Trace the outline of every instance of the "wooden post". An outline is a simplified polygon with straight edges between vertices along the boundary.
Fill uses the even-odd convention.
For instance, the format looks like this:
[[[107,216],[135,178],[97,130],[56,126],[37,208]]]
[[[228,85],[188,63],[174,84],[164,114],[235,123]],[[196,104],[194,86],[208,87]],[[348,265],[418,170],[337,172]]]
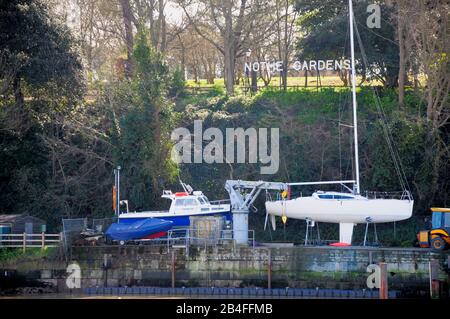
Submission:
[[[41,234],[41,249],[43,250],[45,247],[45,234],[43,231]]]
[[[108,287],[108,267],[109,269],[108,255],[106,254],[104,254],[103,266],[104,272],[104,287]]]
[[[380,274],[380,285],[379,294],[380,299],[388,299],[388,283],[387,268],[387,264],[383,262],[381,262],[380,264],[379,262]]]
[[[429,263],[429,268],[430,288],[430,296],[432,299],[439,298],[440,296],[440,283],[438,279],[438,275],[439,265],[438,260],[432,259]]]
[[[175,256],[175,252],[176,251],[172,250],[171,259],[171,280],[172,288],[175,288]]]
[[[268,253],[268,269],[267,267],[268,275],[268,289],[271,289],[272,273],[272,266],[271,255],[271,251],[269,248]]]
[[[24,232],[23,235],[23,253],[25,253],[26,249],[26,232]]]

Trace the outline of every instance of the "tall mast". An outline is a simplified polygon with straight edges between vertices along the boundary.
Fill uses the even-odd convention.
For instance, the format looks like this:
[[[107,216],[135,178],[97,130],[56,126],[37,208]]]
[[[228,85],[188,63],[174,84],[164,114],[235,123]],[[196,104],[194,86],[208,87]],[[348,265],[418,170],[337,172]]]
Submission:
[[[354,186],[357,194],[360,194],[359,169],[359,163],[358,140],[357,115],[356,85],[356,72],[355,68],[354,45],[354,38],[353,21],[354,17],[353,10],[352,0],[349,0],[349,10],[350,32],[351,58],[351,73],[352,91],[353,113],[354,142],[355,163],[356,183]]]

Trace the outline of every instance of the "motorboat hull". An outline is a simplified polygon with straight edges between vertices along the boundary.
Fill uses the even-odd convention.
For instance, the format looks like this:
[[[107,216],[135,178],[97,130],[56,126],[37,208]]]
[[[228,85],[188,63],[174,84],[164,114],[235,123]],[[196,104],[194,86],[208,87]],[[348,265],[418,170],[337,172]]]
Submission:
[[[156,234],[164,234],[173,227],[173,222],[160,219],[148,218],[136,221],[129,223],[113,223],[108,229],[105,234],[107,238],[112,240],[123,241],[143,239],[148,238]]]

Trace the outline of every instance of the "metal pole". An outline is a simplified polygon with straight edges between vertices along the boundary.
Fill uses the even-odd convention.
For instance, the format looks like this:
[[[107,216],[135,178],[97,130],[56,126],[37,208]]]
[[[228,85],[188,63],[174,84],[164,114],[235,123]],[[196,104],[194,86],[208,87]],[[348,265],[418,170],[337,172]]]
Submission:
[[[356,186],[355,184],[356,189],[355,190],[357,194],[360,194],[359,169],[359,163],[358,142],[357,119],[357,111],[356,88],[356,72],[355,68],[354,45],[354,41],[353,18],[354,20],[352,0],[349,0],[349,9],[350,31],[351,57],[352,91],[353,113],[354,142],[355,162]]]
[[[268,289],[271,289],[272,273],[272,264],[271,255],[271,251],[269,248],[268,253],[268,284]]]
[[[308,242],[308,238],[309,224],[308,220],[306,220],[306,230],[305,241],[304,245],[306,246]]]
[[[119,165],[117,168],[117,217],[119,217],[120,211],[120,172],[121,168]]]
[[[117,175],[117,169],[114,169],[114,190],[115,194],[114,195],[116,196],[115,203],[115,212],[113,212],[117,215],[115,216],[118,216],[117,197],[117,186],[118,182]],[[114,201],[114,198],[113,199]]]
[[[366,246],[368,232],[368,228],[369,224],[370,223],[366,222],[366,226],[364,238],[363,246]]]
[[[388,299],[388,285],[387,268],[387,264],[383,262],[381,263],[379,263],[380,271],[380,284],[379,295],[380,299]]]

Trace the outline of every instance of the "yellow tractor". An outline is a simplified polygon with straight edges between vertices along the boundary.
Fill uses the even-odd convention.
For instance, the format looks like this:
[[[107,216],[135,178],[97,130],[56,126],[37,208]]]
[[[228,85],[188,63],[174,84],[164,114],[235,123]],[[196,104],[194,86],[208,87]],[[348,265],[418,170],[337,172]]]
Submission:
[[[420,247],[424,247],[426,248],[430,247],[437,251],[442,251],[450,247],[450,208],[431,208],[432,214],[432,229],[430,230],[420,231],[417,236]]]

